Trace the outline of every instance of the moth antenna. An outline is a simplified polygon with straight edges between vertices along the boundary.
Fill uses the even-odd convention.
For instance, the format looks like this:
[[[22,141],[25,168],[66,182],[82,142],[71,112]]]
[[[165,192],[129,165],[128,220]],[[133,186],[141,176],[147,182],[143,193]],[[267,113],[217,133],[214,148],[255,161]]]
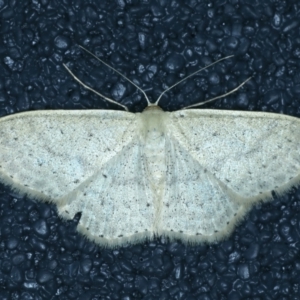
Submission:
[[[159,102],[162,96],[168,91],[182,82],[195,75],[201,71],[210,67],[215,64],[216,64],[221,61],[232,57],[235,55],[231,55],[226,57],[225,57],[218,60],[212,63],[207,66],[206,66],[195,72],[185,77],[173,85],[162,92],[154,104],[154,105],[158,105]]]
[[[100,93],[96,91],[82,82],[65,64],[62,65],[66,68],[66,69],[76,81],[80,83],[83,87],[93,92],[99,96],[103,98],[107,101],[114,104],[118,105],[125,109],[127,111],[129,111],[127,107],[116,101],[107,97]]]
[[[103,64],[117,73],[121,76],[126,80],[136,87],[138,90],[142,92],[147,102],[148,106],[152,106],[154,104],[150,102],[144,90],[141,89],[141,88],[128,78],[117,70],[102,60],[85,48],[84,47],[79,45],[79,47],[88,53]]]
[[[250,77],[247,79],[238,86],[232,90],[222,95],[215,97],[211,99],[206,100],[206,101],[190,105],[191,106],[187,106],[185,107],[180,109],[186,109],[198,106],[201,106],[205,104],[216,100],[227,96],[233,93],[242,87],[245,83],[249,81],[252,77]]]

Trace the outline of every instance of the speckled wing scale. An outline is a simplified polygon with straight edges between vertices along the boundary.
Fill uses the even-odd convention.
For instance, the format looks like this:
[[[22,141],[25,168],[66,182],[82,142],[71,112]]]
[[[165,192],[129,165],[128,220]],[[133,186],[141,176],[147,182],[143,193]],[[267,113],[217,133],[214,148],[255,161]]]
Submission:
[[[153,204],[155,201],[155,195],[147,180],[145,166],[145,159],[139,139],[134,139],[127,145],[114,157],[106,163],[92,176],[61,201],[58,210],[61,215],[66,218],[71,218],[79,211],[83,213],[78,226],[79,231],[91,239],[101,244],[108,245],[118,245],[122,244],[130,239],[131,242],[141,240],[147,238],[152,238],[155,213]]]
[[[209,110],[187,110],[173,113],[171,118],[178,124],[171,129],[174,137],[179,143],[187,148],[190,155],[204,168],[233,191],[245,199],[270,198],[272,189],[282,193],[300,178],[300,122],[298,118],[278,114],[259,112],[252,112]]]
[[[239,196],[228,190],[226,186],[215,177],[203,166],[200,165],[198,161],[191,156],[187,149],[183,147],[175,140],[168,140],[168,147],[167,164],[169,172],[166,178],[166,184],[164,196],[162,201],[160,233],[164,235],[185,240],[189,242],[210,241],[217,240],[230,230],[242,211],[242,207]]]
[[[270,113],[205,110],[184,110],[176,112],[164,112],[157,106],[161,96],[173,86],[164,91],[155,103],[151,104],[144,91],[123,75],[113,69],[135,86],[145,95],[148,105],[142,114],[107,110],[53,111],[34,111],[0,118],[0,180],[22,194],[27,194],[38,200],[50,201],[57,204],[59,215],[68,220],[78,212],[82,213],[78,228],[84,235],[104,246],[116,246],[148,239],[161,235],[193,243],[218,240],[229,234],[237,223],[257,201],[272,199],[271,192],[283,193],[300,182],[300,122],[297,118]],[[65,66],[75,79],[86,88],[96,93],[110,102],[117,103],[85,85]],[[245,80],[240,86],[218,98],[232,93],[249,80]],[[196,74],[199,70],[179,82]],[[128,110],[124,105],[119,104],[123,109]],[[104,62],[85,50],[107,66]]]
[[[79,230],[94,240],[99,241],[106,245],[119,244],[125,239],[134,235],[134,240],[153,234],[153,194],[146,179],[143,157],[143,149],[137,136],[138,118],[135,114],[117,111],[42,111],[22,113],[2,118],[0,122],[0,180],[22,193],[27,194],[39,200],[47,200],[57,204],[59,214],[66,219],[73,218],[78,211],[82,212],[82,217],[79,224]]]
[[[161,230],[167,235],[192,242],[220,240],[230,233],[236,224],[258,200],[272,200],[272,191],[282,194],[292,187],[298,185],[300,181],[300,119],[288,116],[270,113],[210,110],[185,110],[169,113],[168,140],[167,163],[169,172],[167,173],[165,195],[162,200],[163,204]]]
[[[45,111],[22,113],[2,118],[0,122],[0,142],[1,180],[21,193],[28,194],[40,200],[48,200],[57,204],[59,214],[66,219],[72,218],[78,212],[83,212],[78,229],[91,239],[104,246],[114,246],[162,235],[191,242],[211,241],[222,238],[231,231],[236,223],[257,200],[271,199],[271,191],[283,192],[299,182],[300,158],[300,121],[296,118],[275,114],[206,110],[192,110],[170,113],[151,107],[140,114],[114,111]]]

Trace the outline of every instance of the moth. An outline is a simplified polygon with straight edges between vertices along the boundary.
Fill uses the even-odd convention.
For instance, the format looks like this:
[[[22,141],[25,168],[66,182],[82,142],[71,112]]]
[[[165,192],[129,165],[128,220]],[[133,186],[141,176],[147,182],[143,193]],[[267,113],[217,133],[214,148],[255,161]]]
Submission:
[[[131,113],[121,104],[125,111],[105,110],[56,110],[24,112],[0,118],[0,181],[22,194],[26,194],[40,201],[49,201],[56,204],[59,215],[65,219],[72,219],[77,212],[82,213],[77,229],[88,238],[103,246],[112,247],[141,241],[162,235],[174,239],[180,239],[189,243],[209,242],[222,239],[228,235],[254,204],[261,200],[272,200],[272,190],[280,194],[300,183],[300,122],[298,118],[272,113],[198,109],[192,109],[196,104],[175,112],[164,112],[158,105],[163,94],[173,87],[166,89],[154,104],[149,101],[144,91],[122,74],[98,59],[135,85],[146,97],[149,106],[141,113]],[[87,88],[93,90],[84,84],[66,67],[76,80]],[[100,96],[113,103],[118,103],[97,92]],[[179,82],[193,76],[197,71]]]

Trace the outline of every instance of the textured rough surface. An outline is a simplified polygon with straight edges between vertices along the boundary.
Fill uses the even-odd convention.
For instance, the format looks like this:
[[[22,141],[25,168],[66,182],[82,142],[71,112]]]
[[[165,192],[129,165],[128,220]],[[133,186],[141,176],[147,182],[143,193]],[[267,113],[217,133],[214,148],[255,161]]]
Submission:
[[[233,58],[216,65],[181,84],[164,96],[160,103],[165,111],[175,111],[184,106],[223,94],[252,75],[252,80],[236,93],[205,106],[210,109],[270,112],[300,117],[300,100],[299,1],[199,0],[150,1],[72,0],[68,1],[36,0],[9,1],[1,0],[0,5],[0,117],[33,110],[55,110],[120,109],[84,89],[67,73],[61,63],[67,64],[80,79],[105,95],[127,106],[131,112],[142,112],[146,104],[141,94],[131,85],[79,49],[77,45],[82,45],[127,76],[144,89],[154,102],[160,92],[185,76],[222,57],[233,54]],[[173,299],[234,300],[238,299],[273,300],[299,300],[300,288],[300,189],[292,189],[283,195],[276,195],[273,201],[255,205],[248,215],[223,242],[193,246],[163,238],[115,249],[104,249],[87,240],[76,230],[80,215],[67,222],[59,217],[55,205],[38,201],[29,196],[23,196],[0,183],[0,299],[71,300],[121,299],[166,300]]]
[[[82,214],[78,229],[88,237],[106,246],[113,246],[161,235],[193,242],[214,241],[226,236],[237,222],[257,200],[271,199],[271,191],[283,192],[300,182],[300,120],[295,117],[257,112],[242,112],[211,110],[190,110],[171,113],[152,108],[136,114],[116,111],[40,111],[18,114],[0,119],[0,180],[23,194],[57,203],[59,213],[63,218],[72,219],[78,211]]]

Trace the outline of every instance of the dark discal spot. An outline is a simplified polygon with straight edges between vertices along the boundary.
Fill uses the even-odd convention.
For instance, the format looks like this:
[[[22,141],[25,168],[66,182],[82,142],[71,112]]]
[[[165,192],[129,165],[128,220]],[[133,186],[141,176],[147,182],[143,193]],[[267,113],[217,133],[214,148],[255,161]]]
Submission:
[[[102,174],[104,178],[107,178],[107,175],[106,174]]]
[[[63,134],[65,133],[61,130],[60,129],[61,134]]]
[[[204,173],[207,173],[207,169],[204,169]]]
[[[228,226],[229,222],[228,220],[226,224],[227,224]]]
[[[275,160],[276,158],[277,160],[277,155],[275,155],[271,158]]]
[[[82,195],[86,196],[88,194],[85,193]]]
[[[19,139],[16,137],[13,139],[16,141]]]
[[[178,232],[183,233],[183,231],[181,230]]]
[[[169,203],[166,203],[165,206],[169,207],[170,206]]]
[[[69,214],[70,213],[66,210],[65,209],[65,213]]]
[[[79,180],[77,178],[74,182],[75,184],[79,183]]]
[[[173,229],[169,230],[173,232]]]
[[[264,193],[260,191],[259,194],[260,194]]]
[[[151,206],[149,205],[151,204],[147,203],[147,207]]]
[[[124,236],[122,235],[117,236],[120,238]]]
[[[103,235],[99,235],[99,237],[103,238],[104,236]]]
[[[230,180],[226,178],[225,180],[228,182],[230,182]]]
[[[135,233],[138,233],[138,231],[135,231]]]
[[[238,215],[236,214],[238,213],[234,213],[234,216]]]
[[[85,228],[88,230],[89,230],[89,227]]]
[[[219,133],[215,132],[211,135],[213,136],[217,136],[218,134]]]
[[[43,164],[42,163],[38,163],[38,166],[42,166]]]
[[[213,231],[216,233],[219,231],[217,230]]]
[[[201,235],[201,233],[196,233],[196,235]]]

